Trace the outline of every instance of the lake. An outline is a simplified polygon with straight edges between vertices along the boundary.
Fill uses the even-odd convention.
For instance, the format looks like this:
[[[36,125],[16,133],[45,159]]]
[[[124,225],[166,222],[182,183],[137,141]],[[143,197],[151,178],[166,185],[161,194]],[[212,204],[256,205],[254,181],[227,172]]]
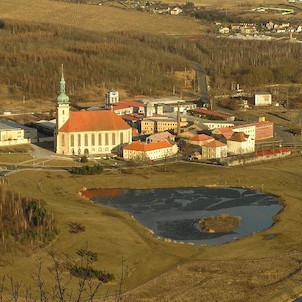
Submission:
[[[107,206],[123,210],[134,216],[138,221],[150,229],[154,231],[155,236],[158,236],[188,243],[212,245],[220,244],[241,238],[255,232],[264,230],[272,226],[273,222],[273,217],[283,208],[275,197],[252,189],[240,188],[217,188],[199,187],[197,188],[133,189],[97,189],[84,191],[83,195],[89,198],[94,202]],[[198,222],[202,217],[217,216],[221,214],[227,214],[241,217],[240,225],[237,229],[231,232],[219,233],[212,233],[204,232],[200,227]]]

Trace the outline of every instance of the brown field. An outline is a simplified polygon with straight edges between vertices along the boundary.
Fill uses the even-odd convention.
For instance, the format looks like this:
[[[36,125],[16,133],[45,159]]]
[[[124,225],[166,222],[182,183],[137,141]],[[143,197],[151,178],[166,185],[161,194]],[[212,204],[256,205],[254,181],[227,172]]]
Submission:
[[[99,259],[96,265],[106,269],[115,274],[119,274],[121,257],[127,258],[127,264],[131,270],[126,279],[125,290],[129,289],[127,301],[216,301],[256,301],[283,301],[302,290],[300,281],[302,277],[302,244],[300,214],[302,210],[301,185],[302,158],[299,156],[257,165],[229,168],[180,163],[169,167],[165,173],[163,166],[155,166],[144,170],[136,168],[133,174],[121,174],[117,172],[107,172],[97,176],[73,176],[66,172],[27,171],[10,175],[8,179],[10,188],[22,190],[22,195],[45,200],[48,209],[54,213],[59,231],[59,235],[49,247],[33,252],[29,248],[25,255],[20,253],[1,255],[2,263],[1,272],[28,282],[29,272],[33,272],[36,257],[41,255],[45,268],[51,264],[47,252],[51,249],[58,250],[66,259],[74,259],[76,250],[88,244],[90,249],[98,253]],[[146,229],[131,219],[128,214],[105,207],[99,206],[81,198],[77,193],[82,188],[141,188],[164,187],[201,186],[205,185],[253,187],[278,196],[286,205],[283,211],[278,217],[274,226],[267,230],[230,243],[211,247],[183,245],[163,242],[152,237]],[[78,234],[69,234],[68,227],[69,222],[78,222],[85,226],[86,231]],[[45,281],[51,283],[51,276],[45,270]],[[274,234],[273,239],[265,239],[265,235]],[[112,283],[108,289],[116,289],[116,283]]]
[[[195,20],[183,17],[175,16],[162,16],[108,7],[92,5],[84,5],[74,4],[45,0],[2,0],[0,3],[0,18],[36,22],[49,23],[96,31],[100,32],[117,31],[133,31],[146,32],[183,35],[197,34],[201,32],[202,28],[201,24]]]

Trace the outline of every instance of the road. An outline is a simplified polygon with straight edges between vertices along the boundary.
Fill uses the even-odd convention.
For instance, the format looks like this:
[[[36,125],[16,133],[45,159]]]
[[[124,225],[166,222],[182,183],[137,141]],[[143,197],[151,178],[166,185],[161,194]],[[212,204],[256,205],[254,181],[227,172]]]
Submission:
[[[195,71],[196,71],[198,84],[198,90],[199,96],[202,100],[209,101],[208,85],[207,81],[206,72],[203,66],[201,66],[198,62],[192,61],[190,61]]]

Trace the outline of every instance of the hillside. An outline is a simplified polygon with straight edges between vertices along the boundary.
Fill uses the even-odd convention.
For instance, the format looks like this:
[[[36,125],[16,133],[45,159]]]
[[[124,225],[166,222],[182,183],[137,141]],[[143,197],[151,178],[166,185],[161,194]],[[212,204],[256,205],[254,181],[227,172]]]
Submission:
[[[170,34],[184,35],[199,34],[202,28],[201,24],[197,20],[176,16],[161,16],[132,11],[128,11],[121,9],[101,6],[89,5],[83,5],[45,0],[2,0],[0,3],[0,18],[36,22],[47,22],[52,24],[68,26],[101,32],[116,31],[133,31]]]

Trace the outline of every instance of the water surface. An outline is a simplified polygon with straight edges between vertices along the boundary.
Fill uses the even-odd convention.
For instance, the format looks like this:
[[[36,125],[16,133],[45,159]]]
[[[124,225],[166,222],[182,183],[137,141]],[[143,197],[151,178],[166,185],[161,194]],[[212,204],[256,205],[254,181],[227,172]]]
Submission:
[[[95,202],[103,205],[121,209],[132,215],[140,222],[150,229],[154,231],[155,235],[179,241],[211,245],[219,244],[231,241],[268,228],[273,224],[273,216],[279,212],[282,208],[275,197],[251,189],[233,188],[210,188],[201,187],[197,188],[151,189],[137,190],[139,189],[102,189],[85,191],[84,194]],[[241,217],[240,225],[237,229],[231,232],[221,233],[208,233],[203,231],[200,227],[198,222],[201,218],[211,216],[217,216],[221,214],[227,214]]]

